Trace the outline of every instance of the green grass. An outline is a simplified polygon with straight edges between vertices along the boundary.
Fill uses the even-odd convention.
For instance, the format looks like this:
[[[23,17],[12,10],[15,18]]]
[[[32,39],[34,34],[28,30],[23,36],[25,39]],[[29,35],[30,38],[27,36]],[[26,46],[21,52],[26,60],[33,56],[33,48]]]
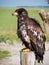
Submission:
[[[19,37],[15,34],[9,34],[11,33],[5,35],[1,34],[0,35],[0,42],[6,42],[6,40],[10,40],[12,45],[13,41],[14,40],[18,40],[16,41],[20,42],[20,39],[17,38]]]
[[[49,35],[46,35],[46,38],[48,42],[49,40]]]
[[[17,31],[16,32],[17,28],[17,18],[13,16],[12,15],[12,14],[15,10],[17,8],[0,8],[0,35],[2,35],[6,38],[8,38],[12,40],[15,39],[18,41],[19,41],[19,40],[16,33]],[[26,8],[28,12],[30,17],[35,18],[38,20],[41,25],[42,29],[44,30],[43,22],[38,13],[40,9],[41,11],[41,8],[39,8]],[[42,8],[43,9],[47,12],[49,11],[49,8]],[[49,39],[49,35],[47,38]]]
[[[12,31],[15,31],[16,27],[16,18],[12,16],[12,13],[15,12],[11,9],[2,9],[1,7],[0,12],[0,30],[3,31],[8,31],[6,32],[10,31],[8,32]]]
[[[0,49],[0,59],[7,58],[5,57],[9,56],[9,52],[7,51],[1,51]]]

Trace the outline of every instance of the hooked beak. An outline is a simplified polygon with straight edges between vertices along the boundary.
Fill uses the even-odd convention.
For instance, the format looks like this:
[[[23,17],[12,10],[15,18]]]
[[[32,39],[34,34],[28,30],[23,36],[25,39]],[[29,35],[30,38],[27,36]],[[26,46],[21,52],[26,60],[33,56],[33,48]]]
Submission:
[[[19,13],[16,12],[12,13],[12,16],[18,16],[18,14]]]

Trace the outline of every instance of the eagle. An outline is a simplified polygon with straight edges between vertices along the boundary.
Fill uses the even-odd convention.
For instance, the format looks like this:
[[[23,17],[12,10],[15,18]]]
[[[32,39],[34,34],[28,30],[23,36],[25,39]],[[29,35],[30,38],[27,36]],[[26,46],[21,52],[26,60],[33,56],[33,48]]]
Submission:
[[[35,54],[35,58],[39,63],[42,62],[43,64],[43,58],[45,51],[45,44],[46,38],[44,32],[41,27],[37,20],[34,18],[30,18],[26,9],[22,8],[18,8],[20,9],[16,9],[14,13],[12,13],[12,15],[17,17],[17,22],[18,22],[17,26],[18,24],[17,30],[17,34],[19,38],[20,38],[22,42],[26,47],[27,48],[29,48],[32,52],[33,50]]]

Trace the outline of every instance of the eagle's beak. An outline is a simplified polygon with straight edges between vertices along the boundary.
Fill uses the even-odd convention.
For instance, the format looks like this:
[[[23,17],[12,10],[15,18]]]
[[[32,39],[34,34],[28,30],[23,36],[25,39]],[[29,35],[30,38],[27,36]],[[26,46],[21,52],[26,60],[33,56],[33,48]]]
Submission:
[[[18,16],[18,14],[19,13],[16,12],[12,13],[12,16]]]

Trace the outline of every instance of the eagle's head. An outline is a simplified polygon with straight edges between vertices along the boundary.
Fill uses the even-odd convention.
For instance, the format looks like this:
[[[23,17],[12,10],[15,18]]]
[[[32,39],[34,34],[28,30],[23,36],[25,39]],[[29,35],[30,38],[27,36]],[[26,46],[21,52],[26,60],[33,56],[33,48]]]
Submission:
[[[25,18],[25,20],[28,16],[27,10],[23,8],[18,8],[20,9],[16,9],[14,13],[12,13],[13,16],[17,16],[19,18],[23,18],[21,19]]]

